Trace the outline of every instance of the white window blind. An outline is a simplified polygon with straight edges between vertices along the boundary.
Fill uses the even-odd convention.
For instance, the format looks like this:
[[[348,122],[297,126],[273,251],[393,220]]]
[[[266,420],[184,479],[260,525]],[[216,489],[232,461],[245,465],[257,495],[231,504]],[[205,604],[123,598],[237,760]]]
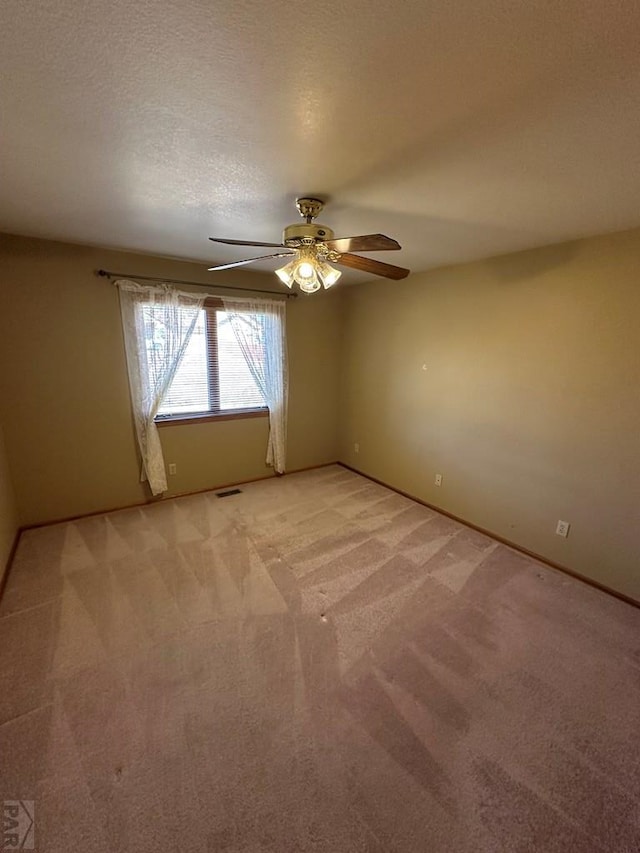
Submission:
[[[220,309],[216,311],[217,327],[220,408],[224,410],[251,407],[265,407],[265,401],[241,350],[226,312]],[[256,317],[250,312],[246,312],[242,319],[249,325],[256,323]],[[260,361],[263,365],[265,355],[262,344],[257,354]]]
[[[205,307],[200,310],[194,330],[169,388],[158,410],[158,418],[163,419],[178,416],[247,410],[266,407],[264,397],[241,350],[227,314],[221,307]],[[144,306],[145,343],[149,368],[153,374],[154,350],[163,348],[165,331],[162,324],[162,312],[152,304]],[[241,320],[250,325],[260,321],[250,310],[241,314]],[[254,353],[260,362],[264,362],[264,352]]]

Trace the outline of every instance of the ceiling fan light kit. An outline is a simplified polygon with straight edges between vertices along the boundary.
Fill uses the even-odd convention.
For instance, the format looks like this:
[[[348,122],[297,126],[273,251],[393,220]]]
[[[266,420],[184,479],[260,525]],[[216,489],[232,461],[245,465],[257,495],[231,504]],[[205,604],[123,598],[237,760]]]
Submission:
[[[295,282],[304,293],[314,293],[322,287],[328,289],[338,281],[342,273],[330,264],[334,263],[393,279],[404,278],[409,274],[409,270],[350,253],[350,250],[361,251],[380,251],[401,249],[399,243],[391,238],[378,234],[336,239],[331,229],[314,221],[324,206],[324,202],[316,198],[303,197],[296,200],[296,206],[305,222],[289,225],[284,229],[282,243],[247,242],[211,237],[211,241],[231,245],[239,245],[269,247],[290,250],[212,267],[210,272],[240,266],[264,259],[287,257],[292,259],[275,272],[281,282],[291,289]]]
[[[303,243],[296,251],[294,259],[284,266],[275,271],[276,275],[287,287],[292,288],[293,284],[297,283],[301,291],[307,293],[315,292],[322,286],[327,289],[337,282],[342,273],[327,262],[332,253],[328,252],[322,244],[313,244]]]

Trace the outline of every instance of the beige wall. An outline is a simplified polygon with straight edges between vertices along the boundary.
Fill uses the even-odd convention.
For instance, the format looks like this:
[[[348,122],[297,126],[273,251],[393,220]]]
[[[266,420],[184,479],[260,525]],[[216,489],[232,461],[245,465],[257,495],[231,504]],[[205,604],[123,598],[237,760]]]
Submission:
[[[13,489],[6,452],[2,427],[0,425],[0,580],[3,576],[18,528],[18,522]]]
[[[214,283],[204,265],[0,234],[0,399],[11,401],[4,420],[5,437],[12,468],[20,524],[28,524],[141,502],[149,496],[147,487],[139,482],[139,464],[131,416],[117,293],[115,286],[93,274],[96,268]],[[339,294],[329,293],[288,301],[290,400],[288,469],[294,469],[334,461],[337,457],[337,394],[341,311]],[[169,478],[170,494],[212,487],[241,480],[269,476],[273,471],[265,465],[267,419],[249,419],[162,428],[161,435],[166,462],[176,462],[178,474]],[[272,275],[230,270],[215,280],[235,286],[274,287]]]
[[[400,283],[382,281],[352,287],[345,298],[345,360],[341,433],[341,460],[388,483],[632,597],[640,599],[640,230],[555,246],[413,276]],[[568,540],[554,533],[559,518],[572,523]],[[444,476],[440,489],[433,484],[436,472]]]

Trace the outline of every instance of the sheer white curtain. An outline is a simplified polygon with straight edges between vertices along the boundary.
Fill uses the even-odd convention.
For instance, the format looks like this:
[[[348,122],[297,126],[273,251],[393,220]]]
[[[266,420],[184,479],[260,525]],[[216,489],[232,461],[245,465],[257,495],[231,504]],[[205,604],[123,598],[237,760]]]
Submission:
[[[270,430],[267,449],[266,462],[279,473],[285,473],[288,388],[288,374],[285,317],[286,300],[269,300],[246,298],[231,298],[224,296],[223,303],[238,343],[255,381],[262,393],[269,411]]]
[[[153,495],[158,495],[167,490],[166,471],[157,427],[154,421],[163,398],[172,382],[193,331],[205,298],[204,294],[178,292],[168,285],[145,286],[128,280],[118,280],[128,373],[135,427],[143,465],[143,478],[148,480]]]

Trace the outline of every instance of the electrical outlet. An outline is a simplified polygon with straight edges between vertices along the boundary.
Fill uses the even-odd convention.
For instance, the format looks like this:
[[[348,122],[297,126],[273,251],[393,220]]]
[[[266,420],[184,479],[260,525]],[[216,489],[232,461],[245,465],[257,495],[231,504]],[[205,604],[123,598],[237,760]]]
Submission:
[[[359,448],[360,450],[359,443],[354,443],[354,451],[356,454],[359,453]]]
[[[558,520],[556,528],[556,534],[565,538],[568,536],[569,531],[570,527],[570,523],[566,521]]]
[[[442,485],[442,474],[436,474],[435,477],[435,485],[439,487]]]
[[[172,475],[176,475],[177,473],[177,467],[176,463],[170,463],[169,466],[169,474]]]

